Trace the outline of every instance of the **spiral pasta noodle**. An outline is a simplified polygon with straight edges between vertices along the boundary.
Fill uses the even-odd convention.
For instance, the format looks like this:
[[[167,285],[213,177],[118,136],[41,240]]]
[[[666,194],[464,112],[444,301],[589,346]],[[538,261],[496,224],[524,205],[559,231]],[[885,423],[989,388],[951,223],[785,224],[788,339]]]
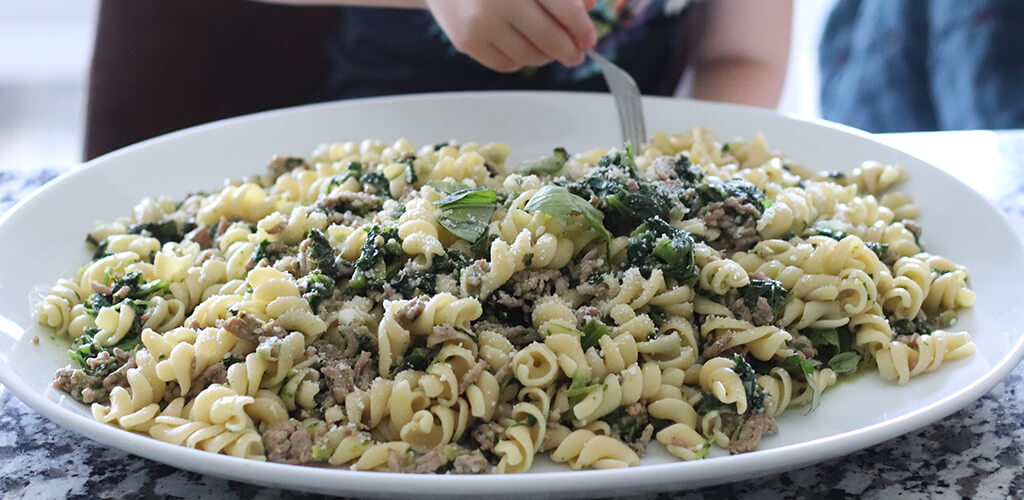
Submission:
[[[543,455],[574,470],[636,466],[652,444],[685,461],[756,450],[786,411],[835,404],[825,392],[849,374],[869,369],[901,386],[975,352],[969,333],[954,330],[957,312],[976,303],[967,267],[925,248],[913,198],[890,189],[908,177],[899,166],[867,161],[849,173],[813,171],[772,150],[764,136],[720,142],[707,127],[678,134],[656,133],[644,148],[600,148],[571,155],[564,150],[518,165],[507,165],[508,145],[448,142],[417,147],[408,141],[345,141],[319,146],[309,158],[274,156],[263,173],[178,200],[145,198],[125,217],[98,224],[86,239],[95,258],[38,296],[33,308],[39,322],[70,342],[70,365],[55,372],[54,387],[90,406],[95,420],[177,445],[243,458],[371,471],[430,473],[523,473]]]

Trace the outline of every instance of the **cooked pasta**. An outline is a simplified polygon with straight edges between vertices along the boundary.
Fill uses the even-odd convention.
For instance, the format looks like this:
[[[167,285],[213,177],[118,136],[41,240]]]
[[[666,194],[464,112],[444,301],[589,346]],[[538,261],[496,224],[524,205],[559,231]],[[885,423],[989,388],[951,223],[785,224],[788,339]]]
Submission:
[[[968,333],[951,331],[958,310],[975,304],[967,268],[924,249],[916,217],[920,210],[906,193],[887,191],[907,178],[899,166],[867,162],[848,174],[812,172],[771,151],[764,137],[723,143],[699,127],[685,134],[657,134],[639,155],[629,148],[556,155],[518,166],[506,165],[508,145],[443,143],[416,149],[407,140],[347,142],[321,146],[310,158],[274,157],[266,174],[176,201],[144,199],[127,217],[99,225],[87,238],[95,253],[76,278],[60,279],[37,303],[38,321],[71,341],[71,365],[56,372],[54,386],[91,407],[96,420],[171,443],[244,458],[365,470],[435,473],[525,472],[543,454],[576,470],[637,466],[652,438],[681,460],[703,460],[720,447],[731,453],[752,452],[788,408],[822,405],[823,391],[854,371],[876,368],[881,378],[903,384],[975,351]]]

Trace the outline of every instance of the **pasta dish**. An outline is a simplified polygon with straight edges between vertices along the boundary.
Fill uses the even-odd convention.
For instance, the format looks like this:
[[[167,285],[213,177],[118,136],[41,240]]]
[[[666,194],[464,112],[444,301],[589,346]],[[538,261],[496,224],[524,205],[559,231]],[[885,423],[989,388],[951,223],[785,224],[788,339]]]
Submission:
[[[91,408],[94,419],[159,440],[226,455],[274,462],[417,473],[525,473],[539,454],[576,469],[636,466],[653,439],[682,461],[756,450],[763,435],[779,432],[774,419],[793,407],[813,411],[839,378],[867,369],[899,384],[975,352],[969,333],[951,330],[957,310],[974,305],[967,268],[923,248],[917,208],[907,194],[889,190],[907,177],[899,166],[867,162],[847,173],[811,171],[770,150],[763,137],[721,142],[706,128],[680,134],[659,133],[639,152],[629,146],[570,154],[563,149],[518,165],[505,165],[511,149],[505,144],[444,143],[417,148],[404,139],[389,145],[371,140],[323,145],[309,157],[274,157],[264,173],[179,199],[143,199],[127,217],[99,224],[86,238],[93,257],[74,278],[62,279],[35,305],[38,321],[70,339],[70,365],[56,372],[53,385]]]

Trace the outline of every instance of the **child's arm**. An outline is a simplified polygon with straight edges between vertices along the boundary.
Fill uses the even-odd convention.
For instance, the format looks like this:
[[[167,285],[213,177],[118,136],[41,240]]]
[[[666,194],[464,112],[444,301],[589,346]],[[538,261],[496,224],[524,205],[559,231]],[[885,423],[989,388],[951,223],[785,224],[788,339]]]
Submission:
[[[708,4],[710,12],[706,32],[698,58],[691,96],[696,98],[747,104],[771,108],[776,106],[784,83],[788,58],[792,12],[792,0],[714,0]]]
[[[495,71],[508,72],[515,71],[525,66],[540,66],[556,60],[568,66],[579,65],[585,59],[585,50],[596,43],[596,31],[587,13],[594,7],[595,0],[268,0],[277,3],[312,5],[351,5],[383,7],[427,8],[457,49]]]

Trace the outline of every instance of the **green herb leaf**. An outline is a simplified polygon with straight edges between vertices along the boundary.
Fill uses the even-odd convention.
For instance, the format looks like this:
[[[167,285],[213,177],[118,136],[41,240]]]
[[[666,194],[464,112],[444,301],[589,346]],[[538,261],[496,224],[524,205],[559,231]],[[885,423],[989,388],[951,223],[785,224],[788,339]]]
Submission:
[[[848,373],[856,371],[861,359],[859,354],[852,352],[843,352],[834,356],[827,362],[830,369],[837,373]]]
[[[814,368],[820,364],[818,360],[801,358],[797,355],[793,355],[783,360],[782,367],[794,375],[802,375],[808,386],[813,392],[811,405],[806,413],[808,414],[814,411],[820,404],[820,398],[823,388],[818,388],[814,374]]]
[[[172,219],[159,222],[150,222],[131,225],[128,229],[128,233],[153,237],[159,240],[163,244],[172,241],[181,241],[184,236],[178,229],[176,224]]]
[[[427,182],[427,185],[438,191],[449,195],[458,191],[467,190],[471,189],[470,186],[461,183],[450,181],[443,181],[434,180]]]
[[[330,458],[331,454],[329,450],[326,446],[320,445],[313,445],[311,449],[313,457],[317,459],[324,460]]]
[[[334,251],[329,241],[324,233],[316,228],[310,228],[307,233],[306,238],[310,240],[309,253],[317,267],[322,273],[332,278],[340,277],[335,262],[335,256]]]
[[[830,346],[834,346],[837,352],[841,350],[841,346],[839,336],[836,329],[807,329],[802,332],[811,342],[814,347]]]
[[[592,392],[601,388],[601,384],[595,384],[587,385],[589,381],[590,375],[589,369],[577,369],[573,377],[569,388],[566,393],[570,406],[574,406],[580,402],[588,395]]]
[[[600,338],[610,334],[610,331],[604,323],[596,319],[590,319],[583,328],[582,332],[581,345],[584,351],[592,347],[598,347]]]
[[[756,374],[748,362],[740,354],[735,354],[733,360],[735,364],[734,370],[740,378],[747,397],[747,414],[757,413],[764,405],[764,400],[765,394],[756,383]]]
[[[773,317],[777,319],[781,316],[786,302],[787,292],[780,282],[774,280],[770,280],[751,279],[748,285],[743,287],[739,291],[744,301],[744,305],[751,310],[757,309],[759,299],[763,297],[773,312]]]
[[[443,209],[466,205],[483,204],[490,204],[495,203],[497,198],[496,194],[493,190],[481,188],[470,188],[457,191],[432,204]]]
[[[535,160],[526,162],[516,167],[515,171],[524,175],[537,174],[555,174],[563,168],[569,157],[567,151],[563,148],[559,147],[554,149],[552,156],[547,156],[539,158]]]
[[[736,407],[734,403],[724,404],[712,393],[702,391],[701,399],[693,406],[697,414],[703,416],[712,411],[718,411],[721,413],[736,413]]]
[[[691,234],[676,228],[656,216],[647,220],[631,233],[627,250],[627,266],[636,267],[646,273],[656,268],[684,283],[691,284],[695,282],[698,276],[698,269],[695,262],[694,251],[695,242]]]
[[[620,407],[600,419],[604,421],[608,424],[614,434],[624,443],[630,443],[634,442],[641,437],[644,429],[649,424],[649,418],[647,412],[640,412],[635,415],[630,415],[625,407]]]
[[[437,219],[440,224],[458,237],[470,242],[477,242],[487,231],[488,225],[497,205],[497,196],[493,190],[480,188],[459,190],[432,204],[440,208],[440,213]]]
[[[524,208],[529,211],[540,211],[549,215],[564,227],[568,222],[568,218],[571,213],[581,213],[590,226],[608,240],[612,239],[610,233],[603,224],[604,214],[584,199],[571,193],[563,187],[554,185],[547,185],[537,191]]]
[[[697,459],[701,459],[706,458],[710,451],[712,446],[716,440],[714,436],[712,436],[706,441],[702,444],[700,449],[695,455]]]

